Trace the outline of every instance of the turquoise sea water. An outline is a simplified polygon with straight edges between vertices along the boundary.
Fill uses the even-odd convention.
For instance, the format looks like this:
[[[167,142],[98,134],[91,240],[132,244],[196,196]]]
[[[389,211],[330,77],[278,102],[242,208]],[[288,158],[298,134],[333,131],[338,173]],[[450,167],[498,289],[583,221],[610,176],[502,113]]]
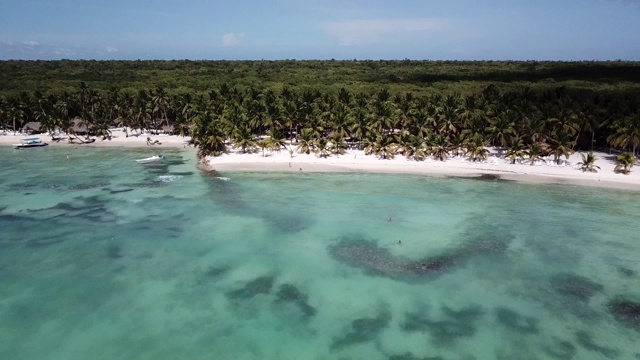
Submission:
[[[640,359],[640,327],[632,305],[640,302],[640,192],[581,187],[385,174],[242,173],[204,174],[196,170],[194,151],[168,151],[162,165],[139,165],[133,160],[153,155],[148,149],[82,148],[52,148],[21,150],[0,147],[0,359],[623,359]]]

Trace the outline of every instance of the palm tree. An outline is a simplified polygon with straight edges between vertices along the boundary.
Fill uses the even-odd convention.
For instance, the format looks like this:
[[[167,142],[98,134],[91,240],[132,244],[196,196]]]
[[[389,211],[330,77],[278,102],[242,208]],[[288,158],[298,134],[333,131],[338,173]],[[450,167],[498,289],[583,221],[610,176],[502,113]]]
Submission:
[[[346,153],[346,147],[347,149],[346,143],[344,139],[341,135],[337,134],[335,134],[331,140],[331,150],[334,154],[341,155]]]
[[[222,154],[226,149],[225,138],[225,134],[222,129],[222,125],[219,120],[214,118],[213,114],[206,110],[196,115],[194,119],[195,123],[193,137],[194,144],[198,147],[198,157],[202,158],[202,157],[210,155],[217,156]]]
[[[510,137],[508,142],[507,147],[505,154],[505,157],[510,158],[511,164],[515,164],[518,161],[522,161],[525,157],[527,153],[526,148],[522,139],[517,137]]]
[[[397,145],[394,141],[393,136],[389,135],[378,135],[374,144],[373,145],[373,153],[379,156],[383,159],[390,159],[394,157],[397,151]]]
[[[440,105],[437,109],[437,128],[440,133],[446,135],[455,134],[458,130],[459,127],[457,114],[458,110],[458,97],[453,95],[447,95]]]
[[[343,137],[348,137],[350,134],[349,130],[350,120],[349,109],[343,103],[338,103],[334,108],[333,122],[330,124],[333,130],[333,134]]]
[[[614,122],[612,125],[614,133],[607,138],[611,145],[621,147],[625,149],[631,147],[632,152],[635,156],[637,148],[640,146],[640,112],[627,116]]]
[[[421,161],[425,159],[426,155],[425,147],[423,139],[417,136],[412,135],[409,140],[409,141],[403,144],[404,154],[408,159],[412,158],[416,161]]]
[[[246,153],[248,149],[250,153],[256,146],[257,144],[254,138],[253,134],[248,126],[236,128],[233,134],[233,139],[235,146],[241,148],[242,153]]]
[[[329,148],[329,147],[327,139],[323,137],[320,137],[316,142],[316,149],[315,153],[319,156],[325,158],[330,155]]]
[[[21,128],[25,118],[26,114],[23,108],[24,106],[19,98],[15,96],[8,98],[8,103],[6,112],[7,116],[12,122],[12,128],[15,136],[17,132],[19,127]]]
[[[597,158],[593,153],[591,150],[590,152],[586,154],[586,155],[582,153],[580,154],[582,159],[583,160],[577,164],[581,166],[581,170],[584,172],[588,171],[596,173],[600,168],[599,166],[595,165],[595,160],[596,162]]]
[[[509,109],[501,113],[501,115],[495,118],[490,122],[491,126],[486,129],[489,133],[490,139],[493,144],[505,147],[508,141],[507,139],[515,135],[515,129],[514,125],[517,115],[517,114]]]
[[[626,152],[619,155],[616,160],[617,164],[614,169],[615,172],[621,172],[626,175],[628,175],[631,169],[637,160],[633,153],[629,152]]]
[[[270,138],[264,138],[266,139],[262,139],[257,142],[257,146],[262,149],[262,156],[265,157],[265,150],[269,148],[270,150],[271,146]]]
[[[364,151],[365,155],[368,155],[373,154],[376,146],[377,137],[373,131],[369,131],[367,132],[366,132],[361,144],[362,148]]]
[[[111,139],[112,132],[109,128],[109,125],[107,121],[100,121],[95,123],[92,127],[92,131],[94,132],[96,136],[100,136],[104,139]]]
[[[460,132],[450,137],[451,149],[454,158],[459,155],[463,154],[468,147],[470,142],[466,133],[464,132]]]
[[[281,149],[286,148],[286,140],[282,134],[281,133],[281,132],[275,129],[272,129],[267,132],[267,134],[269,137],[269,142],[272,149],[273,150],[279,153],[280,153]]]
[[[480,162],[486,160],[489,154],[489,150],[485,148],[484,143],[481,137],[476,137],[473,141],[468,144],[467,155],[471,161],[476,162]]]
[[[306,128],[302,130],[298,138],[297,151],[300,153],[309,154],[313,148],[313,133],[311,129]]]
[[[445,161],[449,157],[449,153],[450,145],[448,138],[442,135],[436,135],[434,134],[429,137],[427,141],[431,155],[437,159],[441,161]]]
[[[560,130],[551,138],[552,152],[554,155],[554,159],[558,165],[560,163],[560,159],[563,155],[567,160],[574,151],[573,148],[576,142],[572,139],[571,135],[562,130]]]
[[[352,136],[358,140],[358,143],[362,141],[368,129],[367,124],[367,112],[361,108],[356,109],[352,119],[352,124],[350,129]]]
[[[540,160],[544,161],[542,154],[542,149],[539,143],[537,142],[533,142],[528,145],[526,152],[528,156],[529,160],[531,166],[535,165],[536,162]]]

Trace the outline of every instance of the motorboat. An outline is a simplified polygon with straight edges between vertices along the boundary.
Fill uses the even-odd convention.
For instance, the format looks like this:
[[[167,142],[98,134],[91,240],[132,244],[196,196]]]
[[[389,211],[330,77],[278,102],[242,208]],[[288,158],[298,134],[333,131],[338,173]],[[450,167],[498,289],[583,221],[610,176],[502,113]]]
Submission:
[[[142,164],[146,164],[158,162],[164,159],[164,156],[162,155],[158,155],[154,156],[136,160],[137,163]]]
[[[31,138],[26,138],[22,139],[20,144],[13,144],[13,147],[17,149],[21,149],[35,147],[39,147],[46,146],[49,144],[44,142],[39,138],[37,137],[33,137]]]

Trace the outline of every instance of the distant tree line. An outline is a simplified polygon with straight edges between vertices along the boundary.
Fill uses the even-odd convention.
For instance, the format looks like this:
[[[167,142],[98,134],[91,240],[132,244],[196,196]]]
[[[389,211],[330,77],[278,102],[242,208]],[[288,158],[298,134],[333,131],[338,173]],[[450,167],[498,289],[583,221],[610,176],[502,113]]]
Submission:
[[[301,90],[314,90],[337,93],[343,87],[355,93],[363,92],[372,94],[384,86],[393,94],[411,92],[416,96],[457,93],[465,95],[480,92],[489,85],[494,84],[504,91],[514,91],[526,86],[536,92],[563,86],[577,91],[616,92],[640,91],[640,62],[550,62],[528,61],[423,61],[401,60],[397,61],[381,60],[324,61],[316,60],[298,61],[290,60],[268,61],[194,61],[186,60],[164,61],[122,61],[62,60],[58,61],[0,61],[0,95],[14,95],[23,91],[30,92],[37,91],[46,92],[64,90],[73,93],[81,80],[91,88],[104,92],[115,86],[124,92],[135,92],[141,89],[154,89],[160,85],[171,94],[191,91],[206,92],[225,83],[244,90],[250,87],[260,90],[271,89],[278,91],[285,87]]]

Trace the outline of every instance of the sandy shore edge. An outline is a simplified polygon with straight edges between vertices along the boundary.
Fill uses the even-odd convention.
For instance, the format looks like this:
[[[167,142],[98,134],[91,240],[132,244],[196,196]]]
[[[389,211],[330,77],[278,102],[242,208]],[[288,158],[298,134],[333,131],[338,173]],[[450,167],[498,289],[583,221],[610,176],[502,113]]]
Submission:
[[[478,163],[469,161],[463,158],[451,158],[443,162],[430,159],[420,162],[407,159],[401,156],[385,160],[372,155],[365,155],[363,151],[351,150],[347,154],[338,156],[334,155],[324,158],[311,154],[289,154],[288,150],[276,152],[243,153],[234,150],[217,157],[207,157],[200,162],[199,167],[206,171],[215,171],[219,173],[229,171],[266,172],[334,172],[348,173],[363,172],[418,174],[434,176],[450,176],[473,177],[485,175],[493,175],[501,179],[533,183],[546,183],[580,185],[632,190],[640,190],[640,167],[634,167],[629,175],[614,173],[615,155],[596,152],[596,164],[601,169],[596,173],[582,172],[578,163],[582,160],[579,153],[572,154],[560,167],[551,162],[533,166],[526,164],[511,164],[509,160],[499,157],[496,149],[491,149],[491,154],[487,161]],[[53,146],[72,147],[146,147],[155,149],[170,148],[186,148],[190,138],[172,135],[158,135],[130,132],[128,138],[122,129],[112,129],[113,136],[111,140],[98,139],[90,144],[69,143],[65,140],[53,142],[50,135],[34,135]],[[0,135],[0,145],[18,144],[25,135]],[[153,145],[147,145],[147,137],[159,142]]]
[[[292,157],[288,151],[277,153],[259,153],[245,154],[238,152],[233,152],[216,157],[207,157],[201,163],[201,169],[220,173],[237,171],[246,172],[332,172],[339,173],[362,172],[415,174],[449,177],[474,177],[490,175],[500,179],[532,183],[545,183],[590,186],[631,190],[640,190],[640,169],[634,168],[629,175],[614,173],[615,156],[604,153],[595,153],[598,159],[596,163],[601,169],[596,173],[582,172],[578,163],[582,160],[579,153],[574,154],[560,166],[550,162],[541,165],[511,164],[508,159],[500,158],[495,150],[486,162],[471,162],[462,158],[451,158],[443,162],[430,159],[420,162],[407,159],[401,156],[385,160],[353,150],[344,155],[323,158],[312,155],[294,153]]]
[[[190,140],[190,137],[184,137],[173,135],[167,135],[161,134],[159,135],[129,131],[128,135],[121,129],[111,129],[112,133],[112,139],[104,139],[93,137],[97,139],[91,143],[80,143],[75,140],[73,144],[68,142],[66,135],[62,135],[63,139],[59,141],[53,141],[51,136],[46,134],[32,135],[13,135],[13,133],[9,133],[5,135],[0,135],[0,145],[10,145],[20,143],[21,139],[28,137],[38,137],[51,146],[72,146],[76,147],[95,146],[104,147],[108,146],[119,147],[138,147],[161,148],[174,148],[178,147],[182,148],[187,146],[186,142]],[[152,145],[147,145],[147,136],[153,142],[158,141]]]

